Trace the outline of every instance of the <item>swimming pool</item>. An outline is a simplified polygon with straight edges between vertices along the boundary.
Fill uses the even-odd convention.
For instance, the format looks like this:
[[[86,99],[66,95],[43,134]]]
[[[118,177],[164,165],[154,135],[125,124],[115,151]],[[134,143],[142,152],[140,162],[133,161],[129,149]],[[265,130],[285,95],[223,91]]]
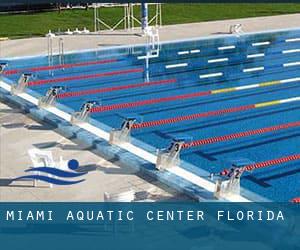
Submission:
[[[189,173],[201,177],[205,185],[211,186],[210,173],[218,173],[235,162],[246,161],[252,164],[294,156],[293,160],[289,160],[267,167],[245,172],[240,179],[242,188],[249,191],[248,198],[253,200],[254,194],[269,200],[287,201],[300,195],[300,112],[300,29],[293,29],[260,33],[246,34],[240,36],[230,35],[162,43],[159,49],[159,54],[149,54],[149,46],[141,45],[93,51],[84,51],[65,54],[62,65],[60,55],[55,55],[50,65],[47,56],[5,59],[8,64],[3,73],[3,80],[9,84],[16,83],[23,72],[33,73],[27,86],[31,94],[37,98],[44,96],[51,87],[63,87],[56,98],[56,108],[70,114],[79,111],[83,104],[89,101],[96,101],[91,110],[89,123],[103,131],[105,139],[109,139],[107,135],[112,129],[120,128],[125,118],[135,117],[136,121],[131,128],[131,144],[135,145],[133,153],[140,149],[151,154],[147,159],[157,154],[157,150],[168,148],[173,139],[186,138],[180,152],[180,168],[167,170],[184,176],[189,180]]]

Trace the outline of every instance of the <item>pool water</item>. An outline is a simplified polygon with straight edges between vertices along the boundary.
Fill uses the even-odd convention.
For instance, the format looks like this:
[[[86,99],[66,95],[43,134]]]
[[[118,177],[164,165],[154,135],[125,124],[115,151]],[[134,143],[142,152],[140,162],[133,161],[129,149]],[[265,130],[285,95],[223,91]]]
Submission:
[[[64,66],[59,66],[59,55],[54,56],[51,66],[46,56],[7,59],[8,65],[3,76],[16,82],[23,72],[32,72],[33,76],[28,88],[43,96],[51,86],[65,86],[65,91],[56,101],[67,107],[70,112],[79,111],[82,104],[88,101],[98,101],[100,105],[93,110],[92,118],[112,128],[119,128],[127,115],[134,114],[142,118],[142,124],[158,121],[156,125],[136,127],[132,132],[133,137],[158,149],[167,148],[174,137],[185,135],[195,140],[210,138],[300,121],[300,29],[248,34],[237,36],[232,35],[164,43],[160,45],[159,56],[148,59],[143,58],[149,51],[149,46],[142,45],[94,51],[77,52],[66,54],[64,58]],[[289,128],[188,148],[181,151],[182,160],[208,172],[219,172],[238,159],[248,159],[253,162],[260,162],[300,153],[300,130],[298,125]],[[287,201],[300,195],[300,161],[293,161],[244,173],[241,180],[242,187],[268,199],[279,201]],[[212,115],[211,112],[251,105],[255,108]],[[182,117],[195,114],[208,113],[210,115],[201,115],[194,119],[178,119],[173,122],[171,118]],[[256,105],[261,103],[268,103],[269,105]],[[158,122],[169,118],[168,122]],[[289,100],[281,103],[277,100]]]

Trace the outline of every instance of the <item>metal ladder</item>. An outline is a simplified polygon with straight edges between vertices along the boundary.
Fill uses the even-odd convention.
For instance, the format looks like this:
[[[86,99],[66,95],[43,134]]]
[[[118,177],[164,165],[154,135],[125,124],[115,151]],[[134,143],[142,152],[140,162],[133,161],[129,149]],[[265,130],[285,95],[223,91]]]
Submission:
[[[47,43],[47,47],[48,61],[48,65],[49,67],[53,66],[53,37],[49,36],[48,35]],[[49,75],[52,75],[53,73],[53,71],[49,69]]]
[[[158,29],[154,29],[153,31],[152,27],[148,27],[148,28],[145,33],[145,34],[147,37],[147,48],[145,60],[145,77],[144,75],[145,81],[149,81],[150,79],[150,70],[149,65],[151,57],[152,58],[159,57],[160,47],[160,41]]]
[[[53,45],[53,38],[52,36],[48,36],[47,43],[47,52],[48,62],[48,66],[51,67],[54,65]],[[60,66],[65,64],[64,53],[64,42],[63,38],[59,38],[58,43],[58,56]],[[49,71],[49,75],[53,75],[53,71],[50,67]]]
[[[64,65],[65,61],[64,63],[64,42],[63,38],[59,38],[58,44],[59,52],[59,63],[60,65]],[[63,69],[64,71],[64,68]]]

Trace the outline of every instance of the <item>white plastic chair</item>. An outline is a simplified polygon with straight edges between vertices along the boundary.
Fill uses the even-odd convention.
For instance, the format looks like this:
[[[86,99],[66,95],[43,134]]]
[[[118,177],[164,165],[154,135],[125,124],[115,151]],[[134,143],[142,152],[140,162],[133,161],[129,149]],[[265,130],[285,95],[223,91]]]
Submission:
[[[50,151],[44,151],[34,148],[28,150],[28,153],[32,162],[34,168],[41,167],[56,167],[56,165],[53,159],[52,152]],[[34,186],[37,186],[37,180],[34,180],[33,183]],[[37,170],[36,174],[38,175],[40,174]],[[53,185],[54,184],[50,184],[51,189]],[[47,176],[51,176],[50,174]]]
[[[235,34],[239,35],[239,34],[243,33],[242,25],[240,24],[233,24],[235,25],[231,25],[230,28],[230,32],[231,34]]]
[[[134,201],[135,197],[135,192],[132,190],[121,193],[115,194],[110,194],[107,192],[104,193],[104,201],[107,202],[130,202]]]
[[[130,190],[125,192],[116,194],[110,194],[107,192],[104,193],[104,201],[107,202],[133,202],[135,198],[135,192],[132,190]],[[117,231],[117,220],[114,220],[112,224],[113,228],[113,232],[116,233]],[[129,225],[130,231],[133,232],[134,230],[134,222],[130,220]],[[130,205],[125,204],[120,206],[123,208],[121,209],[125,211],[128,206],[130,210],[131,209]],[[106,231],[108,226],[107,222],[105,222],[104,225],[104,230]],[[125,205],[126,207],[123,206]]]
[[[49,31],[45,36],[49,38],[51,38],[55,37],[55,34],[50,31],[52,30],[49,30]]]

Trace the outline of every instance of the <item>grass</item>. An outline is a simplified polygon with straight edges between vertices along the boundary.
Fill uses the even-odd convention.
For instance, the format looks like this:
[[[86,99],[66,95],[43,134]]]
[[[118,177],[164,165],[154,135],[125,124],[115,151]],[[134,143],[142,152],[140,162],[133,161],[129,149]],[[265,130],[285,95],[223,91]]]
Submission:
[[[198,22],[205,21],[231,19],[247,17],[254,17],[296,13],[300,13],[300,4],[163,4],[162,10],[163,14],[163,25],[172,24]],[[0,15],[0,37],[17,38],[35,36],[42,36],[50,30],[54,31],[70,29],[72,30],[76,28],[83,29],[83,26],[93,31],[93,9],[83,10],[73,9],[75,10],[56,11],[31,14],[22,14],[10,15],[4,14]],[[109,8],[101,9],[101,16],[108,24],[112,25],[118,21],[123,15],[123,8]],[[135,7],[136,16],[139,16],[139,7]],[[154,14],[154,9],[152,5],[150,8],[150,15]]]

